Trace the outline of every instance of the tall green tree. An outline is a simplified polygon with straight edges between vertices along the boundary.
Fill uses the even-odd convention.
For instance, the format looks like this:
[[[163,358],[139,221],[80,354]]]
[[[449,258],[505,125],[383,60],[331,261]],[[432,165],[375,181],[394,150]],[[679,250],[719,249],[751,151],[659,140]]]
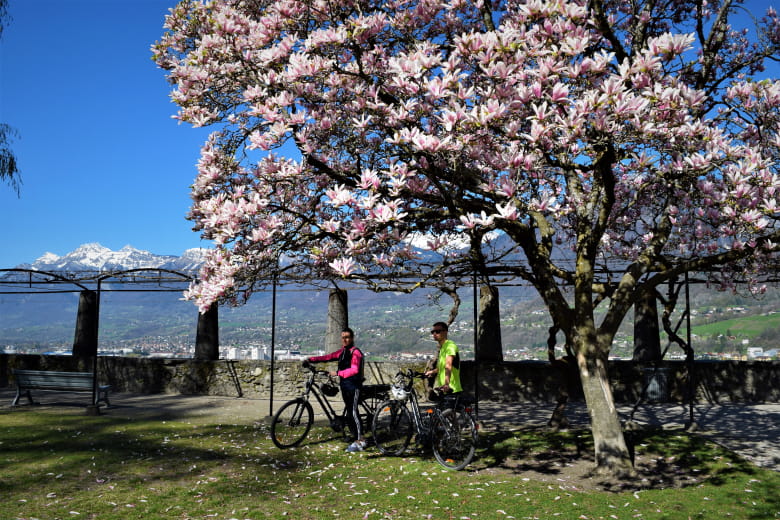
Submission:
[[[6,124],[0,122],[0,178],[9,184],[18,194],[20,181],[18,165],[16,157],[11,148],[10,143],[17,133],[13,128]],[[6,25],[10,21],[7,0],[0,0],[0,38],[2,38],[3,32]]]

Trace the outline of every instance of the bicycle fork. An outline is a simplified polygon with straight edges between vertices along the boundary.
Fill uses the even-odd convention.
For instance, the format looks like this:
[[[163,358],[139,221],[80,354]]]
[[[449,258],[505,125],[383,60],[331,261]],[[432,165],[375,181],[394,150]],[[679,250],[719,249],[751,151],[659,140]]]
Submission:
[[[300,425],[301,421],[305,408],[304,402],[299,402],[296,406],[294,413],[291,416],[288,422],[288,426],[292,427],[296,427]]]

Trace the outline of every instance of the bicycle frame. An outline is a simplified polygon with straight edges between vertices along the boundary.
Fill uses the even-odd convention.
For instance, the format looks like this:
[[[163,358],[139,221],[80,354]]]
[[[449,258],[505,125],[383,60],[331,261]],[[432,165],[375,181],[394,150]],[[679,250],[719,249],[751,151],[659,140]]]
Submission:
[[[339,415],[330,402],[327,395],[323,392],[322,385],[317,382],[317,376],[329,373],[309,367],[310,373],[305,382],[303,394],[285,403],[278,409],[271,422],[271,437],[275,445],[281,449],[297,446],[306,438],[314,422],[314,410],[312,404],[312,394],[327,418],[330,426],[334,431],[346,434],[345,426],[349,426],[344,419],[347,412],[346,407]],[[358,397],[359,419],[365,427],[365,431],[371,431],[371,421],[374,417],[375,401],[388,398],[386,392],[390,385],[366,385]]]
[[[316,375],[330,374],[326,371],[316,370],[309,376],[304,393],[301,397],[308,401],[311,393],[320,405],[333,429],[339,431],[347,425],[342,423],[338,429],[334,426],[337,420],[344,419],[346,413],[346,409],[339,414],[322,391],[319,384],[316,380]],[[367,402],[370,400],[381,400],[388,396],[377,395],[371,392],[370,388],[384,388],[385,394],[390,385],[379,385],[365,385],[361,391],[358,403],[359,409],[362,409],[362,414],[369,418],[373,416],[374,408]]]
[[[426,411],[426,415],[422,414],[417,393],[413,385],[414,378],[410,373],[409,384],[409,396],[407,401],[411,409],[411,415],[415,432],[417,437],[416,442],[419,444],[426,444],[431,435],[431,423],[430,416],[434,414],[441,414],[440,410],[436,407],[429,407]]]
[[[344,413],[338,414],[328,399],[323,393],[318,382],[316,380],[316,375],[329,375],[328,371],[313,369],[309,375],[305,385],[305,389],[302,398],[307,401],[311,400],[309,395],[313,395],[316,399],[327,418],[332,428],[336,419],[342,417]]]

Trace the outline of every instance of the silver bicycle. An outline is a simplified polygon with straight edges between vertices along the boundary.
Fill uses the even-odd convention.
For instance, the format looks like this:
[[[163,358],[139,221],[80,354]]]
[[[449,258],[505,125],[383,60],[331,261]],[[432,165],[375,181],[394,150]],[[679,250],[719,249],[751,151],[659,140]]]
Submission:
[[[426,377],[423,373],[408,370],[397,374],[395,383],[390,388],[391,398],[383,402],[377,407],[372,424],[373,438],[380,452],[387,455],[400,456],[405,452],[414,435],[417,446],[424,448],[430,447],[437,461],[446,468],[453,470],[463,469],[473,460],[477,446],[478,432],[476,422],[472,414],[471,399],[465,395],[457,394],[446,396],[435,405],[421,408],[414,384],[414,379]]]

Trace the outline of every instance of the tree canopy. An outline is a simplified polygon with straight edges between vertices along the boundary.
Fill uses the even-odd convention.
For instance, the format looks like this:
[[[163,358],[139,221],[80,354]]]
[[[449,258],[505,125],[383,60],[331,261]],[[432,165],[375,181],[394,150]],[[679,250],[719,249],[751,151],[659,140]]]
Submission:
[[[203,148],[190,219],[215,246],[201,283],[191,294],[204,304],[233,295],[236,284],[267,278],[281,258],[313,274],[371,275],[419,270],[411,240],[425,238],[426,248],[442,254],[437,272],[465,258],[472,265],[494,265],[508,250],[461,249],[501,233],[520,246],[529,264],[512,266],[514,274],[538,285],[557,278],[573,284],[575,270],[553,262],[557,245],[595,261],[608,258],[626,260],[644,272],[681,270],[734,260],[746,248],[758,251],[775,233],[776,82],[749,81],[777,47],[776,17],[766,18],[761,38],[713,26],[738,5],[671,1],[665,13],[651,13],[652,3],[596,2],[592,8],[577,2],[370,2],[244,1],[180,4],[168,19],[169,31],[155,49],[158,63],[169,70],[180,118],[197,126],[222,124]]]
[[[582,379],[594,426],[599,466],[624,466],[627,455],[607,390],[604,366],[615,331],[634,301],[664,281],[688,271],[717,269],[726,284],[738,273],[755,273],[777,249],[780,183],[777,170],[780,81],[759,78],[766,59],[778,60],[780,21],[772,8],[748,30],[728,25],[744,8],[742,1],[484,0],[224,0],[180,3],[166,20],[167,31],[154,49],[155,62],[168,71],[181,121],[218,127],[203,148],[189,217],[198,231],[215,242],[199,283],[188,292],[202,308],[244,294],[280,267],[312,278],[336,275],[387,287],[475,270],[481,274],[508,273],[535,286],[577,355],[582,375],[595,376],[593,388]],[[603,301],[608,306],[602,322],[596,324],[593,309]],[[413,246],[422,240],[429,254],[421,255]]]

